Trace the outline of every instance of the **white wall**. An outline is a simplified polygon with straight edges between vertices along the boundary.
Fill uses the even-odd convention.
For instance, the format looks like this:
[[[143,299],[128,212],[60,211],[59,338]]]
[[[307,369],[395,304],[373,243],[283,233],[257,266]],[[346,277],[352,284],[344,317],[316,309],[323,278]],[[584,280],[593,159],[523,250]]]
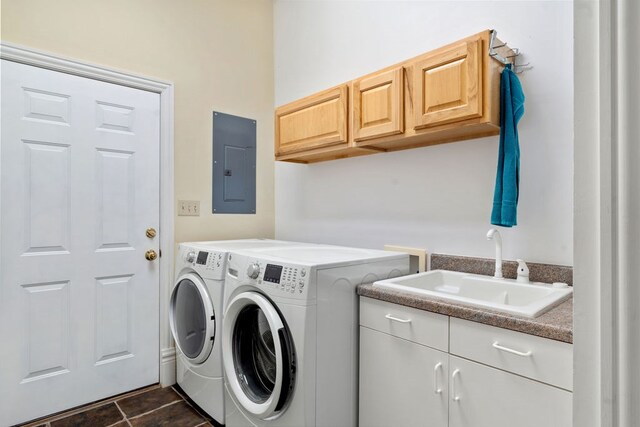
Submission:
[[[497,29],[500,38],[523,51],[525,61],[530,61],[535,68],[520,76],[526,96],[525,115],[520,123],[521,167],[521,193],[518,214],[519,227],[503,229],[505,258],[572,265],[573,141],[573,19],[571,1],[429,1],[416,2],[378,1],[294,1],[276,0],[274,8],[275,102],[280,105],[489,28]],[[426,247],[429,251],[474,256],[493,256],[493,244],[486,241],[484,236],[489,227],[499,138],[495,137],[309,165],[301,165],[276,162],[276,238],[371,247],[393,244]]]

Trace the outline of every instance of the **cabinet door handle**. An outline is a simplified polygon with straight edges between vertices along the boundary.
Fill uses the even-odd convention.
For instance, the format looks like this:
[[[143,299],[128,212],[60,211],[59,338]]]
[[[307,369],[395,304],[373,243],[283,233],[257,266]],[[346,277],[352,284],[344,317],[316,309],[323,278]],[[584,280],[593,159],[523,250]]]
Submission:
[[[434,391],[437,395],[442,393],[442,389],[438,387],[438,373],[441,367],[442,367],[442,362],[441,364],[440,362],[435,365],[434,370]]]
[[[523,352],[512,349],[501,345],[496,341],[497,342],[494,342],[492,346],[496,349],[503,351],[523,357],[529,357],[532,355],[532,351]]]
[[[411,323],[411,319],[402,319],[394,316],[390,314],[388,314],[384,317],[390,320],[402,323]]]
[[[456,402],[460,400],[460,396],[458,394],[457,396],[456,387],[456,377],[460,374],[460,370],[459,369],[455,369],[452,374],[452,381],[451,385],[452,391],[452,399]]]

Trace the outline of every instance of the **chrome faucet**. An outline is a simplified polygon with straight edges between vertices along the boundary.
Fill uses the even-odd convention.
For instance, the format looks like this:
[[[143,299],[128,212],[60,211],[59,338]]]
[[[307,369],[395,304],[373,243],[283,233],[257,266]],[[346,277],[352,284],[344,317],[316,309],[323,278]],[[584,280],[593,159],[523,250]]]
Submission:
[[[502,269],[502,239],[500,233],[496,228],[491,228],[488,232],[486,236],[488,240],[494,240],[495,242],[496,260],[495,265],[495,269],[494,278],[503,278]]]

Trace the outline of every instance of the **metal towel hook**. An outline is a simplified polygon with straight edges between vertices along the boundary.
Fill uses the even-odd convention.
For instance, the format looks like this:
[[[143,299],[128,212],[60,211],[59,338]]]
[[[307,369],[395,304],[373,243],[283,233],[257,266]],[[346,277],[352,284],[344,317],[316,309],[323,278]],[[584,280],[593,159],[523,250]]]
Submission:
[[[513,53],[505,57],[495,50],[499,48],[508,47],[506,42],[502,42],[501,44],[497,44],[497,30],[491,30],[490,35],[489,50],[488,55],[506,65],[511,64],[515,73],[519,74],[534,67],[529,62],[522,64],[517,63],[518,58],[521,54],[521,51],[517,48],[510,48]]]

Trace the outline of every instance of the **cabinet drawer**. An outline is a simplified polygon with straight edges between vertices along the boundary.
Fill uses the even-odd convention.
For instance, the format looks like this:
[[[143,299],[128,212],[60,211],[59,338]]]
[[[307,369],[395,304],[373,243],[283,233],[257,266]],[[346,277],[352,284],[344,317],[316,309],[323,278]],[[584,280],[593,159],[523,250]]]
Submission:
[[[447,352],[449,344],[449,317],[387,302],[364,297],[360,297],[360,324],[367,327],[401,338]]]
[[[454,318],[451,318],[450,353],[507,371],[511,372],[568,390],[573,390],[573,380],[572,345],[561,342]]]

